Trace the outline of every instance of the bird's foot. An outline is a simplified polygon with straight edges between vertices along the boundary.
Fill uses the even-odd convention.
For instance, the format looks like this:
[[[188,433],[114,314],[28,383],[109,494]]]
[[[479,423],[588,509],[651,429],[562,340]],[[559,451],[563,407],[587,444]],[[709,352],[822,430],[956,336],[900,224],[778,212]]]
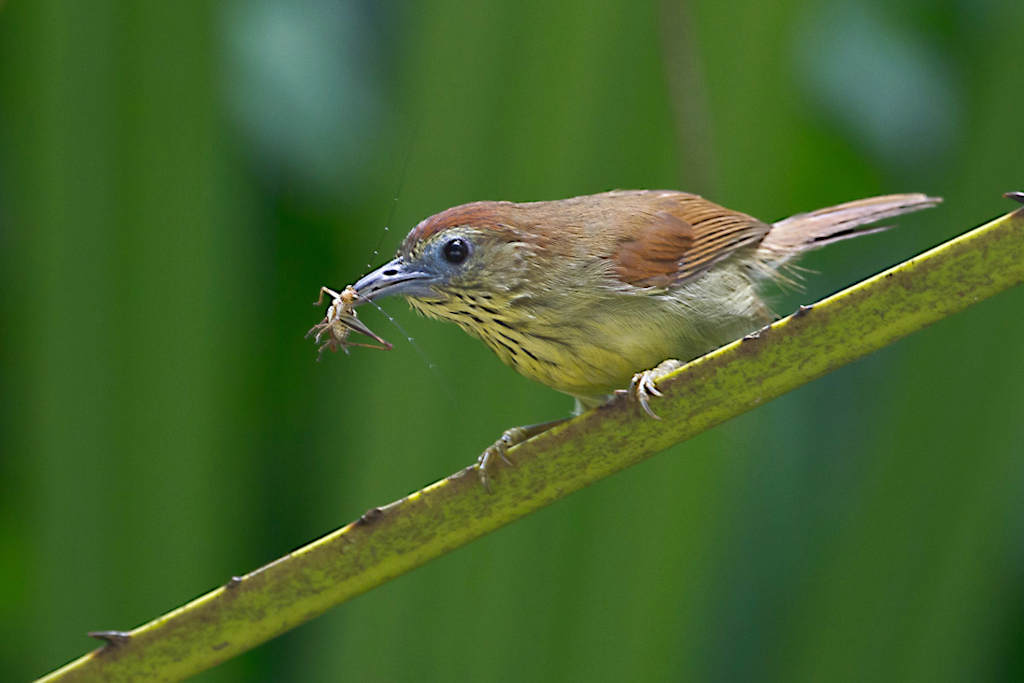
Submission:
[[[506,456],[509,449],[528,439],[523,428],[517,427],[506,430],[498,440],[491,446],[485,449],[478,458],[476,468],[480,477],[481,482],[488,493],[493,493],[490,483],[491,475],[498,465],[499,460],[510,466],[515,464]]]
[[[479,475],[481,482],[488,493],[493,493],[490,483],[491,475],[495,472],[500,460],[511,467],[515,465],[507,456],[510,449],[551,428],[567,420],[564,419],[521,427],[516,427],[506,430],[494,444],[483,451],[479,457],[475,466]]]
[[[630,398],[637,401],[645,412],[652,418],[658,420],[662,419],[650,407],[650,396],[662,397],[662,393],[656,387],[657,382],[685,365],[682,361],[674,359],[667,359],[654,368],[634,375],[628,389],[621,391],[628,394]]]

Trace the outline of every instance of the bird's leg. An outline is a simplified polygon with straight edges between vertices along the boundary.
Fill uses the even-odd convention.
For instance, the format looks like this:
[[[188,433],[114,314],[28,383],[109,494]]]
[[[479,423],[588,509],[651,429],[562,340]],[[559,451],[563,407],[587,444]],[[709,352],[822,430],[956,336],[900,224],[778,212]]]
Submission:
[[[476,466],[482,483],[488,492],[492,492],[490,485],[490,476],[498,465],[498,460],[504,461],[508,465],[513,465],[507,455],[509,449],[534,437],[570,419],[564,418],[558,420],[520,427],[516,427],[506,430],[494,444],[483,451],[479,457]]]
[[[662,419],[652,410],[649,403],[651,395],[661,397],[661,393],[656,387],[657,382],[685,365],[681,360],[669,359],[662,362],[655,368],[638,373],[633,376],[629,388],[625,390],[620,390],[615,393],[627,393],[632,399],[636,400],[647,414],[652,418],[658,420]]]

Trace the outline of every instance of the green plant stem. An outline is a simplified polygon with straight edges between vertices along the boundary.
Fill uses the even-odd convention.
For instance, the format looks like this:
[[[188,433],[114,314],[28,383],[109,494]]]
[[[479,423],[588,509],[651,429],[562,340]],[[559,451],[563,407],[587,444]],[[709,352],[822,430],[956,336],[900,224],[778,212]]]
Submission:
[[[1024,281],[1024,212],[1022,208],[837,294],[689,364],[658,385],[664,396],[655,402],[662,421],[651,420],[631,401],[620,397],[511,450],[515,466],[501,468],[493,479],[494,494],[486,494],[473,468],[466,469],[390,505],[372,510],[355,522],[128,633],[109,635],[107,644],[42,679],[48,681],[178,681],[231,658],[313,618],[338,605],[565,496],[889,344],[917,330]]]

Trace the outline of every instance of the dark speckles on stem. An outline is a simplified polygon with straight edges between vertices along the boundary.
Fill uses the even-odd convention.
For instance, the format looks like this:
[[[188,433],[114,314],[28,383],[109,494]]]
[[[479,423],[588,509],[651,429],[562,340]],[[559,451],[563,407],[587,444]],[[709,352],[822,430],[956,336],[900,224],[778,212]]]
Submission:
[[[86,633],[88,636],[94,638],[104,641],[108,647],[117,647],[126,644],[130,639],[131,633],[123,631],[107,630],[109,631],[94,631]]]

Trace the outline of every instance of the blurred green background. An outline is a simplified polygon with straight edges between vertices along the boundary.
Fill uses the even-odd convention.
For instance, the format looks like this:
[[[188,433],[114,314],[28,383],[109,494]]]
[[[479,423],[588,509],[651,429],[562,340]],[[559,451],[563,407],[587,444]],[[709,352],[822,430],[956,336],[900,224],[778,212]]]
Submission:
[[[470,462],[507,427],[563,417],[572,400],[521,378],[454,326],[416,318],[400,300],[387,305],[426,359],[375,310],[362,317],[396,349],[317,357],[305,333],[323,314],[310,305],[322,284],[342,287],[391,255],[405,231],[428,214],[475,199],[552,199],[616,188],[680,188],[767,219],[878,193],[923,191],[947,198],[940,209],[903,219],[899,230],[811,255],[806,292],[776,294],[775,310],[789,312],[1013,208],[1000,193],[1024,188],[1024,90],[1020,82],[1024,4],[1016,0],[809,0],[520,2],[311,0],[182,2],[8,0],[0,11],[0,668],[6,681],[33,679],[95,647],[86,630],[132,628]],[[204,681],[572,680],[1005,681],[1024,679],[1024,290],[1008,292],[427,566],[200,677]]]

